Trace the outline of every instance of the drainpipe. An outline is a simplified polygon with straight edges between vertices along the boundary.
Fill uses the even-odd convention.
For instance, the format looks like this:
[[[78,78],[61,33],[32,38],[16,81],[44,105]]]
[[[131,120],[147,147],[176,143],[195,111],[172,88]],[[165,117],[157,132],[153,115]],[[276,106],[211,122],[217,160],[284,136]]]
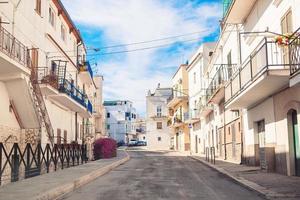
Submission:
[[[223,122],[224,136],[224,160],[227,160],[227,156],[226,141],[226,129],[225,114],[225,105],[224,103],[224,107],[223,118],[224,119]]]
[[[20,4],[22,0],[19,0],[17,4],[15,5],[13,5],[13,12],[12,27],[12,35],[14,35],[15,27],[15,15],[19,5]]]
[[[244,155],[244,145],[245,137],[243,131],[244,131],[243,120],[243,111],[244,110],[240,109],[240,114],[241,112],[240,117],[240,123],[241,139],[241,164],[245,164]]]

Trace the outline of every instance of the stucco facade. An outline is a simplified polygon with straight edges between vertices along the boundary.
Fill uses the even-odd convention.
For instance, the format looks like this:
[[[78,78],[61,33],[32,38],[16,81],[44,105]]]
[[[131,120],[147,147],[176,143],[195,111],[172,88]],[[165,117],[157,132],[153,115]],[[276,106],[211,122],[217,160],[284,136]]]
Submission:
[[[168,116],[168,112],[167,101],[172,95],[172,88],[162,88],[161,89],[159,85],[152,94],[150,90],[146,97],[146,131],[147,149],[152,150],[170,150],[173,146],[173,142],[175,142],[171,140],[171,130],[169,126],[170,122]]]
[[[79,32],[74,25],[67,12],[59,0],[47,1],[46,0],[38,1],[31,0],[29,1],[10,1],[1,6],[0,11],[1,20],[10,24],[1,24],[2,43],[7,45],[2,50],[0,54],[1,60],[0,94],[4,102],[1,105],[1,113],[0,126],[13,128],[21,133],[26,129],[35,129],[41,134],[35,139],[44,144],[51,142],[56,143],[69,143],[73,142],[82,143],[87,135],[94,131],[94,121],[93,114],[97,111],[93,109],[92,99],[98,97],[95,94],[97,90],[89,63],[85,60],[86,50]],[[13,50],[14,54],[7,54],[7,50]],[[1,141],[12,142],[4,137]],[[1,132],[1,136],[5,134]]]

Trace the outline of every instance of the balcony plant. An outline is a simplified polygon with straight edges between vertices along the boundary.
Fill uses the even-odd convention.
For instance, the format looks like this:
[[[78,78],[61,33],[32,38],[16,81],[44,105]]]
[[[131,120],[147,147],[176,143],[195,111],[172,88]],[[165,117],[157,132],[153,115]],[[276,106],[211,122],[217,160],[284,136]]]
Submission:
[[[292,40],[293,44],[300,45],[300,33],[295,33],[297,34],[288,34],[277,36],[275,37],[275,41],[279,46],[283,47],[288,46],[291,42]]]

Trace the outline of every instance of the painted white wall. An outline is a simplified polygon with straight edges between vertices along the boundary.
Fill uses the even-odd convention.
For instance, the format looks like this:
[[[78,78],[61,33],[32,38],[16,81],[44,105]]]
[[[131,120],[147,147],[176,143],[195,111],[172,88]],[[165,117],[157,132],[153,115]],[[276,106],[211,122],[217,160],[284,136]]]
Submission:
[[[171,88],[157,88],[155,92],[152,95],[150,91],[146,98],[146,128],[147,148],[150,150],[169,150],[171,146],[170,142],[171,136],[171,131],[170,127],[167,126],[168,118],[165,116],[168,116],[167,99],[171,96],[172,92]],[[162,117],[155,118],[153,117],[157,115],[157,107],[161,105],[162,111]],[[157,129],[157,122],[162,122],[162,129]],[[160,136],[161,140],[159,141],[158,139]]]

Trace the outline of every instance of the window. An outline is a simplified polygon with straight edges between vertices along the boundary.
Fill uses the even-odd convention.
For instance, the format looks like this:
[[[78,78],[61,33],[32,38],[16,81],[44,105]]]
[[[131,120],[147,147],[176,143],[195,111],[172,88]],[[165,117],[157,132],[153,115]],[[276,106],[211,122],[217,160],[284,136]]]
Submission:
[[[109,111],[106,115],[107,118],[110,118],[110,114]]]
[[[107,124],[107,130],[110,130],[110,124]]]
[[[55,15],[54,11],[50,6],[49,9],[49,22],[54,28],[55,26]]]
[[[193,81],[195,85],[196,83],[196,72],[194,72],[193,75]]]
[[[227,68],[228,72],[228,77],[230,78],[231,77],[233,72],[232,65],[232,59],[231,50],[227,55],[227,61],[228,67],[227,65],[228,70]]]
[[[35,10],[40,16],[41,14],[41,0],[36,0],[36,6]]]
[[[162,122],[157,122],[157,129],[162,129]]]
[[[162,107],[161,106],[157,106],[157,115],[156,113],[157,117],[161,117],[162,115]]]
[[[293,33],[292,20],[292,11],[290,10],[282,17],[281,22],[281,30],[282,34],[289,34]],[[288,64],[289,62],[289,54],[288,47],[285,47],[281,50],[283,51],[282,54],[283,60],[285,64]]]
[[[293,33],[292,22],[292,13],[290,9],[282,18],[281,21],[281,28],[282,34]]]
[[[158,137],[158,141],[161,141],[161,137]]]
[[[61,28],[61,39],[64,41],[66,41],[66,29],[64,25],[62,23]]]

